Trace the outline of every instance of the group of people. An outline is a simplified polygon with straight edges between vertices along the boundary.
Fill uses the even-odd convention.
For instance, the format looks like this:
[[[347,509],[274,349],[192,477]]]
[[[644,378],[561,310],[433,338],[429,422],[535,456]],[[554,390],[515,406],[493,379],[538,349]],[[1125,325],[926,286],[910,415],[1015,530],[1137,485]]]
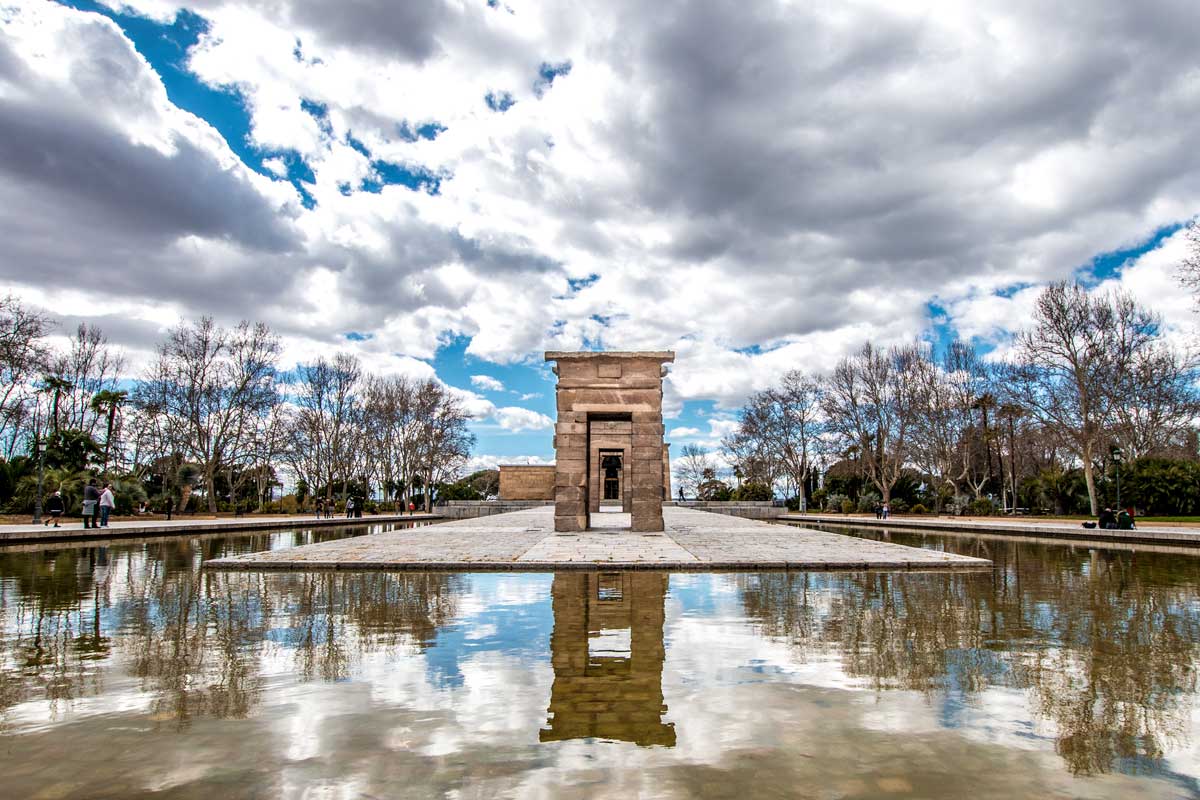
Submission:
[[[1134,512],[1132,507],[1121,509],[1115,513],[1110,507],[1105,507],[1098,517],[1098,528],[1105,529],[1130,530],[1135,529],[1134,516]]]
[[[316,518],[332,518],[335,507],[335,503],[332,499],[327,502],[321,498],[316,498],[315,504]],[[354,518],[355,514],[355,502],[353,497],[346,499],[345,508],[345,515],[347,519]]]
[[[336,504],[334,500],[328,500],[318,497],[314,502],[316,518],[332,518]],[[349,497],[345,503],[345,517],[348,519],[355,518],[357,506],[354,497]],[[416,508],[415,504],[411,502],[408,505],[408,510],[410,515],[414,513]]]
[[[83,491],[82,510],[83,528],[88,529],[93,528],[108,527],[109,518],[115,507],[115,495],[109,482],[99,486],[95,478],[89,480]],[[55,528],[60,528],[59,520],[66,513],[66,504],[60,490],[56,490],[46,501],[45,510],[49,516],[42,523],[47,527],[52,521]]]
[[[890,507],[888,503],[883,503],[881,504],[876,504],[874,508],[875,514],[877,519],[888,519],[890,514]]]

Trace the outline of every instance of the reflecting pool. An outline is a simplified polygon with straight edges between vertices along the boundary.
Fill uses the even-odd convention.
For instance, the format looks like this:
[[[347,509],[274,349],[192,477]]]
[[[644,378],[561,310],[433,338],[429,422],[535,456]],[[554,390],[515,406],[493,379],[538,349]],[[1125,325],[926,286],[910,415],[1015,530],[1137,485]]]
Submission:
[[[582,572],[551,574],[265,573],[204,572],[208,558],[366,532],[350,529],[0,549],[0,768],[4,797],[730,797],[1131,797],[1200,796],[1196,667],[1200,640],[1200,559],[1186,552],[1103,549],[976,537],[891,534],[892,541],[992,558],[997,569],[981,573],[769,573],[736,575]]]

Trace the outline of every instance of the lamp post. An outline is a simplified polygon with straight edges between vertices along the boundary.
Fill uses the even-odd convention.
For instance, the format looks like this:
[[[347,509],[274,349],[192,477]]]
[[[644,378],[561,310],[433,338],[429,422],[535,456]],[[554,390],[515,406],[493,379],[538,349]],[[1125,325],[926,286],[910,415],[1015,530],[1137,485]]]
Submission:
[[[1123,452],[1120,447],[1115,445],[1110,448],[1110,455],[1116,468],[1116,505],[1119,510],[1121,508],[1120,479],[1120,468],[1123,457]]]
[[[35,409],[34,434],[34,445],[37,455],[37,487],[34,502],[34,507],[32,523],[37,524],[42,522],[44,483],[44,449],[41,434],[40,416]]]

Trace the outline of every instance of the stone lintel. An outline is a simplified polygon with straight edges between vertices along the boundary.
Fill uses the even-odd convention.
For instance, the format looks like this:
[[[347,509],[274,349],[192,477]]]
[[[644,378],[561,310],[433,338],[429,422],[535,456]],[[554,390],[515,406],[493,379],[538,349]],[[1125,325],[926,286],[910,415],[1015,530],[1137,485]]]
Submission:
[[[675,353],[671,351],[545,351],[544,356],[544,361],[558,361],[596,359],[652,359],[660,362],[673,363],[675,359]]]

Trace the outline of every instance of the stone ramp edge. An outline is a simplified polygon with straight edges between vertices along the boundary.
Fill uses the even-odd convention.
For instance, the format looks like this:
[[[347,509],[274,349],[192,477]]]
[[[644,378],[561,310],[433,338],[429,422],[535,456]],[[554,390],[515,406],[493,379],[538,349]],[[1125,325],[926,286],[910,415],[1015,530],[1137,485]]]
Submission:
[[[237,561],[218,559],[204,563],[204,568],[224,572],[444,572],[467,573],[501,572],[541,573],[567,571],[652,571],[701,573],[724,572],[899,572],[914,573],[977,572],[992,569],[992,562],[982,559],[973,559],[969,562],[954,560],[941,561],[813,562],[605,562],[569,561],[557,562],[510,562],[490,561],[468,562],[359,562],[351,563],[335,561]]]

